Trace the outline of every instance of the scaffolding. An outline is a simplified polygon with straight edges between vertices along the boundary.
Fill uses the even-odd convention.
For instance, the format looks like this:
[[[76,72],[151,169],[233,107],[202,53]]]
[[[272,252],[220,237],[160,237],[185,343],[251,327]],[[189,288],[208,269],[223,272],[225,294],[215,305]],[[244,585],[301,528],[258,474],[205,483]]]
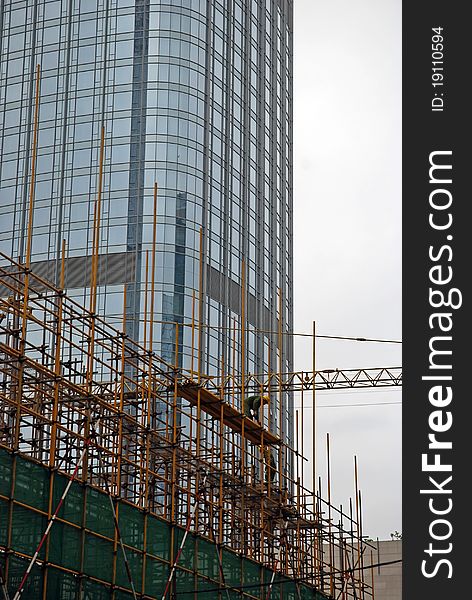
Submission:
[[[402,377],[398,369],[277,374],[209,377],[180,369],[177,354],[173,365],[165,362],[151,349],[128,338],[124,332],[113,328],[91,308],[85,308],[25,266],[2,254],[0,301],[0,442],[11,477],[11,484],[0,489],[6,526],[0,544],[10,557],[4,566],[7,581],[14,569],[14,559],[31,559],[35,553],[15,546],[15,529],[20,508],[45,526],[55,513],[58,490],[73,478],[75,498],[110,495],[118,514],[104,538],[113,546],[113,584],[125,592],[135,586],[119,577],[119,526],[126,511],[141,522],[143,547],[137,549],[126,537],[124,547],[134,559],[132,571],[142,598],[160,598],[171,570],[186,566],[178,547],[187,531],[193,538],[186,545],[212,543],[216,551],[219,576],[192,583],[196,599],[213,580],[214,589],[255,598],[265,598],[284,577],[294,585],[294,598],[308,597],[306,589],[333,598],[368,598],[372,589],[364,578],[363,557],[366,547],[362,531],[361,499],[356,480],[356,499],[347,512],[332,506],[328,476],[328,498],[304,485],[303,442],[298,439],[303,411],[296,411],[296,432],[294,449],[272,431],[267,416],[259,422],[240,411],[241,395],[274,391],[313,390],[317,386],[352,385],[399,385]],[[54,559],[54,546],[46,544],[35,562],[77,577],[88,573],[83,559],[64,564]],[[145,570],[157,557],[146,554],[146,543],[160,526],[163,538],[152,543],[167,546],[160,558],[161,578],[149,588]],[[239,556],[268,572],[251,581],[223,575],[227,563]],[[22,496],[24,472],[43,473],[43,482],[28,503]],[[56,527],[80,526],[58,512]],[[89,565],[89,577],[105,585],[105,580]],[[178,351],[182,325],[175,324],[175,347]],[[78,516],[88,510],[77,503]],[[178,590],[180,569],[172,585]],[[269,465],[272,453],[279,459]],[[295,469],[282,468],[291,463]]]
[[[270,429],[270,418],[260,423],[240,412],[241,398],[252,393],[302,391],[318,388],[401,385],[400,369],[254,374],[213,377],[180,368],[177,354],[173,366],[160,359],[153,351],[131,340],[122,332],[111,327],[90,308],[86,309],[26,267],[2,254],[0,308],[0,350],[1,396],[0,445],[10,451],[12,485],[1,493],[9,504],[4,539],[0,544],[7,552],[25,559],[35,555],[14,548],[16,505],[31,508],[50,524],[55,508],[56,482],[68,477],[93,490],[105,491],[122,513],[132,508],[143,513],[142,538],[148,539],[151,518],[159,519],[150,528],[166,525],[167,555],[160,557],[170,574],[180,558],[178,543],[190,531],[200,544],[210,541],[215,545],[220,575],[217,589],[229,589],[259,599],[285,576],[295,583],[296,597],[310,587],[331,598],[366,598],[371,592],[362,567],[366,545],[362,533],[361,499],[356,480],[355,507],[346,512],[331,505],[329,476],[327,501],[321,497],[321,481],[317,492],[304,486],[303,437],[299,445],[298,432],[303,430],[303,410],[296,412],[296,448],[291,448]],[[23,503],[14,480],[22,458],[47,470],[47,491],[42,488],[42,512],[34,502]],[[232,551],[271,571],[251,585],[223,575]],[[157,598],[163,589],[149,590],[146,577],[146,550],[130,546],[128,552],[142,552],[140,584],[142,597]],[[51,558],[48,543],[38,561],[64,569]],[[121,543],[117,518],[110,536],[115,551]],[[83,559],[70,571],[79,577],[86,572]],[[175,324],[175,346],[178,350],[182,325]],[[115,555],[112,581],[116,586],[118,566]],[[13,568],[12,558],[6,564],[6,579]],[[201,597],[202,590],[195,581],[195,597]],[[280,458],[274,465],[269,464],[273,452]],[[294,463],[295,470],[281,468]],[[149,565],[157,557],[148,555]],[[175,576],[174,595],[179,582]]]

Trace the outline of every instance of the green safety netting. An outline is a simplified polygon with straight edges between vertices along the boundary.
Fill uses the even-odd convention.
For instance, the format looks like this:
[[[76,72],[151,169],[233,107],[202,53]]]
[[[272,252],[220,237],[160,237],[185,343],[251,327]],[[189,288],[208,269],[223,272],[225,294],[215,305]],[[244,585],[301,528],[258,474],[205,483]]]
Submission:
[[[170,525],[167,523],[151,515],[147,515],[147,536],[146,551],[155,556],[168,561],[170,554],[170,547],[169,543],[170,537]]]
[[[283,596],[284,600],[298,600],[297,592],[297,588],[296,584],[292,583],[284,583],[283,586]]]
[[[209,578],[218,580],[220,578],[219,559],[218,561],[217,547],[212,543],[202,539],[198,539],[197,542],[197,563],[196,567],[199,574]]]
[[[49,551],[48,560],[53,563],[60,565],[72,570],[77,569],[77,565],[80,565],[81,557],[82,532],[77,528],[57,521],[52,527],[49,539]]]
[[[15,499],[36,508],[43,510],[47,510],[48,506],[49,490],[49,471],[40,465],[30,461],[24,460],[18,457],[16,462],[15,483],[15,488],[14,495]]]
[[[88,487],[86,495],[86,525],[87,529],[107,537],[113,539],[115,529],[113,519],[113,514],[109,498],[106,494]]]
[[[82,583],[82,594],[79,600],[110,600],[111,596],[110,592],[110,588],[100,583],[89,580],[84,580]]]
[[[104,539],[90,533],[86,533],[85,537],[84,560],[84,572],[89,575],[108,582],[112,582],[113,568],[113,542]]]
[[[118,518],[119,526],[122,537],[124,543],[140,550],[144,550],[144,513],[125,503],[120,503],[118,511]]]
[[[179,566],[184,567],[190,570],[194,570],[195,548],[196,537],[192,534],[188,534],[179,559]],[[179,548],[185,532],[181,529],[176,529],[174,537],[174,556],[176,555]]]
[[[79,580],[77,576],[51,567],[48,569],[46,589],[46,596],[48,600],[78,600],[79,596]]]
[[[127,591],[111,588],[110,584],[131,590],[119,544],[115,545],[115,530],[109,497],[104,493],[74,481],[52,528],[48,542],[41,550],[40,559],[48,552],[48,565],[34,565],[21,600],[35,600],[41,597],[46,580],[46,599],[77,600],[129,600],[133,596]],[[48,469],[20,456],[14,460],[12,454],[0,448],[0,500],[0,546],[6,547],[11,510],[11,550],[29,555],[33,554],[46,528],[48,505],[54,510],[69,480],[66,476],[56,473],[52,475]],[[135,587],[138,593],[142,591],[151,598],[161,599],[168,577],[171,539],[171,528],[170,524],[125,502],[116,502],[115,507]],[[200,600],[216,598],[221,577],[216,544],[190,533],[180,557],[173,587],[180,598],[193,597],[188,592],[198,588]],[[243,591],[229,590],[230,600],[266,597],[267,586],[259,587],[260,583],[269,583],[273,572],[224,548],[221,552],[225,584],[235,587],[246,586]],[[29,562],[13,553],[7,558],[0,556],[8,573],[8,585],[11,597],[16,591]],[[295,583],[279,583],[277,574],[270,600],[298,598]],[[323,600],[324,596],[316,593],[309,586],[299,585],[301,600]],[[175,528],[173,555],[175,556],[184,535],[183,528]],[[14,499],[26,506],[8,502],[15,468]],[[50,476],[54,477],[52,499],[49,503]]]
[[[189,592],[195,589],[198,589],[198,596],[199,600],[210,600],[218,598],[218,593],[214,591],[218,586],[217,582],[211,581],[207,581],[197,577],[193,588],[189,588]],[[186,596],[182,596],[182,600],[189,599],[187,600],[192,600],[192,594],[187,594]],[[228,600],[227,599],[225,591],[222,597],[224,600]]]
[[[0,495],[6,496],[10,496],[11,491],[12,477],[12,458],[10,454],[4,450],[0,450]]]
[[[145,593],[156,598],[161,598],[163,592],[165,587],[165,583],[169,572],[168,565],[148,556],[146,559],[145,582]]]
[[[309,600],[313,598],[311,591],[307,586],[300,584],[299,586],[300,596],[301,600]],[[296,596],[297,600],[298,600],[298,596]]]
[[[12,527],[11,534],[11,546],[17,551],[29,555],[33,555],[39,543],[47,524],[46,516],[37,513],[20,506],[15,505],[13,509]],[[39,555],[40,559],[44,558],[45,546],[43,545]]]
[[[192,594],[185,594],[185,592],[191,591],[195,589],[195,577],[194,573],[182,570],[183,569],[177,569],[175,573],[175,588],[177,596],[182,595],[182,598],[188,597],[191,600],[192,598]]]
[[[77,482],[74,482],[70,489],[58,514],[58,517],[74,524],[81,525],[83,517],[84,497],[85,490],[84,486]],[[55,474],[54,476],[53,489],[53,511],[58,505],[61,497],[69,481],[69,479],[63,475]]]
[[[127,547],[125,550],[133,582],[135,589],[141,589],[142,581],[142,569],[143,555]],[[123,554],[120,548],[118,546],[117,551],[116,574],[116,584],[123,587],[129,588],[131,587],[125,567]]]
[[[9,505],[6,500],[0,499],[0,546],[5,546],[7,543],[8,526],[9,512]]]
[[[243,560],[243,584],[247,592],[256,595],[259,591],[258,585],[262,583],[262,574],[260,565],[257,564],[249,560]],[[245,587],[255,583],[256,587]]]
[[[22,558],[13,555],[8,557],[8,590],[11,598],[13,598],[20,584],[29,562]],[[31,571],[23,593],[21,597],[24,600],[36,600],[42,597],[43,585],[43,575],[42,570],[38,565],[34,565]]]
[[[222,558],[223,570],[226,583],[231,586],[240,586],[242,579],[242,558],[232,552],[223,549]]]

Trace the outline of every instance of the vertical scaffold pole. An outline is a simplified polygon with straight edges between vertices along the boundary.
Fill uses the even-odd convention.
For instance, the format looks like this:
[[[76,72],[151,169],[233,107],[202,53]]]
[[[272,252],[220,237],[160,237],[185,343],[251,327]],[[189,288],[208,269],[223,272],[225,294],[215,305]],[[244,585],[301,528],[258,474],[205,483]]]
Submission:
[[[312,479],[313,501],[313,509],[316,519],[320,521],[320,515],[317,514],[316,483],[316,462],[317,458],[316,447],[317,424],[316,413],[316,322],[313,320],[312,329],[312,373],[313,377],[312,394]],[[319,566],[320,568],[319,543],[314,543],[314,555],[315,583],[316,581],[316,574],[320,572]],[[317,542],[320,541],[321,534],[319,534],[317,529],[315,533],[315,538],[318,538]],[[320,582],[322,577],[320,573]]]
[[[356,504],[356,515],[357,537],[357,555],[359,560],[361,553],[361,545],[359,525],[360,521],[359,493],[358,476],[358,467],[357,456],[354,456],[354,476],[355,482]],[[359,577],[358,587],[359,593],[359,597],[361,593],[361,588],[360,579]],[[354,573],[353,575],[353,586],[354,584]]]
[[[278,289],[279,304],[278,309],[279,316],[278,323],[278,348],[279,352],[278,369],[278,386],[279,408],[279,435],[282,439],[284,430],[284,419],[282,383],[283,361],[283,337],[282,333],[283,311],[283,306],[282,291],[280,287]],[[278,455],[279,460],[278,469],[278,484],[280,489],[284,489],[284,480],[283,482],[284,469],[288,465],[283,465],[283,451],[282,446],[280,443]]]
[[[330,570],[330,595],[333,595],[334,591],[333,566],[333,545],[332,522],[331,486],[331,472],[330,449],[330,438],[329,433],[327,433],[326,440],[327,471],[327,482],[328,504],[328,547]]]
[[[204,246],[204,239],[203,228],[200,228],[199,249],[199,312],[198,316],[199,320],[198,325],[198,365],[197,363],[198,373],[197,412],[196,419],[196,443],[195,452],[197,460],[200,460],[202,428],[201,393],[202,364],[203,352],[203,330],[204,308],[204,258],[203,254]],[[200,476],[198,469],[195,475],[195,492],[197,498],[199,494]],[[195,527],[198,532],[198,520],[199,518],[198,511],[195,507]],[[197,507],[198,503],[194,504]]]
[[[362,507],[362,503],[361,490],[359,490],[359,535],[361,548],[360,559],[359,585],[361,598],[364,599],[365,595],[364,561],[364,551],[366,547],[363,544],[363,530]]]
[[[245,336],[246,332],[245,323],[245,302],[246,298],[245,283],[245,261],[243,257],[241,269],[241,338],[240,340],[241,346],[241,409],[245,414],[245,379],[246,355]],[[244,418],[242,424],[241,447],[241,473],[244,484],[246,483],[246,460],[247,462],[246,451],[245,424]],[[242,548],[245,548],[247,539],[247,529],[245,519],[246,512],[245,507],[245,495],[243,494],[241,498],[241,534],[240,536]]]
[[[22,319],[21,336],[19,344],[20,355],[22,359],[25,351],[28,316],[30,268],[32,244],[33,219],[36,165],[37,141],[39,106],[40,78],[40,65],[38,64],[36,70],[36,86],[33,139],[32,152],[31,174],[29,200],[27,232],[27,239],[24,278]],[[23,393],[24,361],[20,360],[18,368],[18,385],[14,444],[14,448],[17,449],[19,445],[20,433],[22,397]]]
[[[172,566],[161,600],[165,600],[169,590],[175,574],[177,565],[183,550],[188,534],[189,534],[192,521],[196,513],[198,505],[199,496],[196,495],[194,504],[190,513],[188,517],[186,526],[185,531],[180,544],[175,558],[173,562]],[[204,488],[206,481],[206,474],[202,480],[201,487]]]
[[[108,496],[112,513],[115,529],[122,554],[129,583],[131,587],[134,600],[137,600],[136,592],[127,556],[123,543],[117,515],[113,500],[111,489],[108,483],[107,476],[100,449],[97,442],[94,443],[97,451],[97,456],[105,487],[106,492]],[[92,424],[92,434],[95,438],[96,430]]]
[[[50,454],[49,465],[51,468],[55,465],[56,451],[57,425],[58,409],[60,386],[59,378],[61,371],[62,329],[63,301],[63,295],[65,279],[64,273],[65,267],[65,240],[62,240],[61,262],[60,289],[61,293],[58,299],[57,314],[55,348],[54,371],[56,379],[54,386],[54,395],[52,421],[50,449]]]
[[[281,555],[283,544],[283,540],[287,541],[286,540],[286,534],[288,525],[288,521],[284,519],[284,522],[279,542],[278,554],[274,566],[270,582],[268,587],[266,596],[265,600],[269,600],[271,595],[272,590],[275,578],[277,566],[281,563]]]
[[[191,328],[191,353],[190,372],[190,376],[192,380],[194,376],[194,364],[195,342],[195,307],[196,301],[195,290],[192,290],[192,305]]]

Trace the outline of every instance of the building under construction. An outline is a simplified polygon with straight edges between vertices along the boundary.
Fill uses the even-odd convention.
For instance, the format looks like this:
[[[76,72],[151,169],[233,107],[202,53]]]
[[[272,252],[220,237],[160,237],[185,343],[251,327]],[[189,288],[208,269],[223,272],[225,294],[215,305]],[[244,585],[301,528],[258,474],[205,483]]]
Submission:
[[[376,595],[366,557],[371,551],[362,531],[362,498],[356,481],[354,498],[345,510],[332,506],[328,448],[328,477],[324,491],[313,467],[308,478],[305,453],[315,462],[315,390],[401,385],[400,369],[316,372],[314,347],[311,372],[293,372],[292,229],[292,0],[239,1],[156,1],[6,2],[1,12],[0,92],[2,213],[0,270],[0,597],[4,600],[242,599],[365,600]],[[304,423],[305,407],[312,407],[312,423]]]
[[[196,368],[192,373],[161,360],[152,350],[152,340],[141,346],[100,318],[91,307],[83,307],[27,267],[1,255],[0,526],[0,556],[3,598],[59,598],[63,599],[154,598],[370,598],[373,594],[368,571],[362,567],[369,545],[363,541],[360,492],[346,512],[334,508],[328,500],[305,486],[303,475],[303,402],[313,401],[314,388],[399,385],[402,377],[398,370],[309,373],[274,373],[239,375],[221,372],[219,377],[208,378]],[[294,449],[272,432],[270,414],[261,414],[259,422],[243,413],[244,397],[255,394],[275,394],[297,390],[301,393],[302,409],[298,414]],[[176,349],[182,327],[176,324]],[[276,466],[293,464],[293,472]]]

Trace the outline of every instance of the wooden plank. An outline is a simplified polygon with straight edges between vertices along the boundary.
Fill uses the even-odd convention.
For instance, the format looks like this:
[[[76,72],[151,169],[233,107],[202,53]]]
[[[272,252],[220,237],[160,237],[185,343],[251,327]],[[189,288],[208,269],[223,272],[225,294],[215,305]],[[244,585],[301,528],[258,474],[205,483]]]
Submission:
[[[260,424],[241,413],[226,402],[208,390],[192,383],[178,386],[178,395],[189,401],[193,406],[197,406],[198,394],[200,389],[200,402],[201,410],[219,420],[221,407],[223,405],[223,423],[237,433],[242,433],[242,424],[244,419],[244,429],[245,437],[254,444],[261,445],[263,441],[266,446],[280,444],[280,439],[276,436],[263,428]]]

